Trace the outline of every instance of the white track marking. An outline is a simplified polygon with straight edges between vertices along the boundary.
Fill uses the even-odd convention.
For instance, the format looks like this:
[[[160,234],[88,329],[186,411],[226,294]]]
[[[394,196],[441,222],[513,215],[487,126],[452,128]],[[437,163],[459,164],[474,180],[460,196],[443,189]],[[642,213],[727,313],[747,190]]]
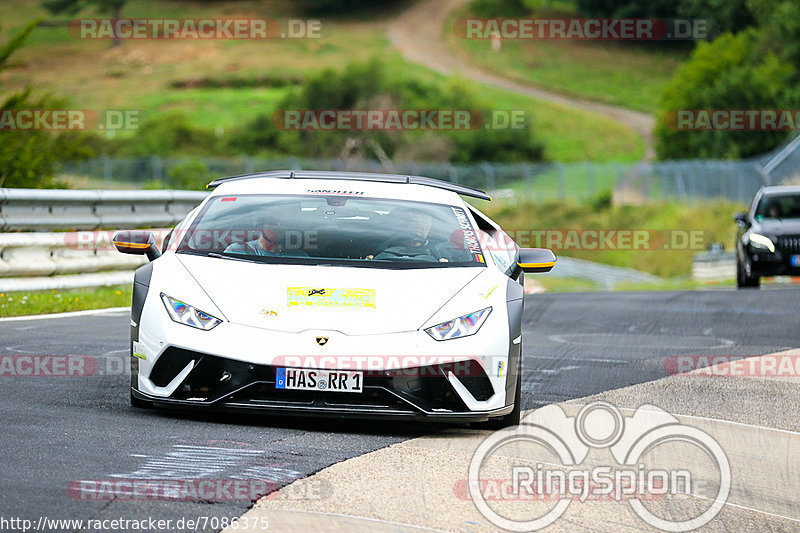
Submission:
[[[739,508],[753,512],[787,520],[800,523],[800,519],[789,517],[782,515],[745,506],[738,504],[732,503],[725,501],[723,505]],[[687,494],[690,496],[700,499],[711,501],[715,501],[715,499],[704,496],[693,494]]]
[[[574,361],[578,361],[610,363],[626,363],[633,362],[633,360],[606,359],[602,358],[578,358],[568,357],[546,356],[528,356],[523,359],[540,359],[555,360]]]
[[[676,417],[683,417],[693,419],[703,420],[728,424],[758,429],[794,435],[800,435],[800,432],[769,427],[727,420],[701,416],[676,413],[669,413]],[[619,410],[634,412],[637,411],[634,409],[620,407]]]
[[[0,318],[0,322],[25,321],[65,318],[96,315],[109,314],[125,311],[129,311],[131,307],[117,307],[113,308],[87,310],[72,312],[50,314],[9,317]]]

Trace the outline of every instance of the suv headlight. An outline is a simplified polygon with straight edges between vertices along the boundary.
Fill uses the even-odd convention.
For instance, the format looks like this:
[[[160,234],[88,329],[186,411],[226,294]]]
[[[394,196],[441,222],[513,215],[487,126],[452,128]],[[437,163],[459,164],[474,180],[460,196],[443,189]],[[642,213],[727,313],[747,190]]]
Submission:
[[[425,332],[429,334],[432,338],[438,341],[448,340],[473,335],[477,332],[486,320],[493,309],[489,307],[425,329]]]
[[[776,252],[775,251],[775,245],[771,239],[763,235],[756,233],[752,233],[749,238],[749,242],[754,248],[765,249],[772,253]]]
[[[221,323],[221,320],[181,301],[170,297],[163,293],[160,294],[163,303],[171,319],[176,322],[199,329],[207,331],[212,329]]]

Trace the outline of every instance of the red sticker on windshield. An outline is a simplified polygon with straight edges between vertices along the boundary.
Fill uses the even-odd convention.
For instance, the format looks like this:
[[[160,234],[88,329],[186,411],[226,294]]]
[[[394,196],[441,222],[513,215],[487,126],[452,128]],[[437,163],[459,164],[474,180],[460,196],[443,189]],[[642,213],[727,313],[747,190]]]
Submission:
[[[223,197],[221,200],[221,202],[229,202],[236,201],[237,199],[237,197]]]

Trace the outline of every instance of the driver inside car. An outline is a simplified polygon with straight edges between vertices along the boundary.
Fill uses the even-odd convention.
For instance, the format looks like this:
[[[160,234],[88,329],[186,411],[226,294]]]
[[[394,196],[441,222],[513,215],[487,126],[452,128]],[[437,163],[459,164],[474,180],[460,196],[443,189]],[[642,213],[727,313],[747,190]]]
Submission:
[[[428,238],[432,223],[432,218],[428,213],[417,211],[406,212],[402,217],[403,223],[408,229],[406,235],[399,237],[388,243],[388,247],[374,257],[375,260],[387,260],[408,259],[434,262],[438,261],[443,262],[448,260],[442,258],[438,259]],[[366,259],[373,259],[373,256],[367,256]]]
[[[251,241],[234,243],[226,248],[225,253],[234,253],[250,255],[267,256],[310,257],[307,253],[295,247],[290,246],[287,242],[287,235],[285,224],[280,216],[274,214],[261,216],[257,227],[259,228],[260,234],[258,238]]]

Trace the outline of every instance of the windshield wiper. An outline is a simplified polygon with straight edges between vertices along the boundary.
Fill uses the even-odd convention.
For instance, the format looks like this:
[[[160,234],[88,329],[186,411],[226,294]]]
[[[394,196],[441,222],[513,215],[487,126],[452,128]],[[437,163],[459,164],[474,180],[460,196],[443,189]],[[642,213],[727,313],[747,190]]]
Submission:
[[[259,262],[255,260],[246,256],[240,254],[236,254],[225,252],[217,253],[219,252],[211,252],[207,254],[207,257],[235,260],[250,262]]]

